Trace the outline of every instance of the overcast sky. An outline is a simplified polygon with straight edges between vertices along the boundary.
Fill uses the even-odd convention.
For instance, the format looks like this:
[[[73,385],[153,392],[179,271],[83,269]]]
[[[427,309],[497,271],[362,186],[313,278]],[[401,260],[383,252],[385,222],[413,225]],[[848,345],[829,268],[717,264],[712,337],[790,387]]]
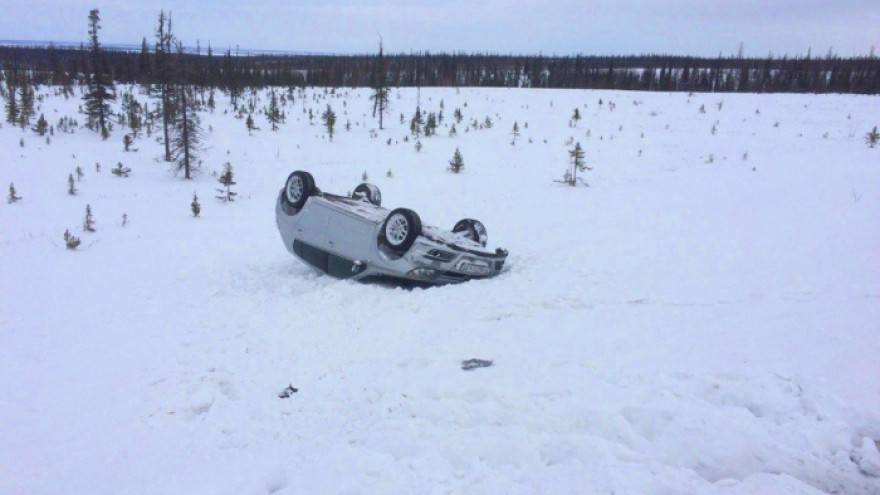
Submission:
[[[880,0],[565,0],[543,1],[509,0],[230,0],[132,0],[5,0],[0,19],[0,40],[86,41],[88,10],[98,7],[102,19],[101,42],[105,44],[139,43],[144,36],[151,44],[159,10],[172,11],[173,32],[188,46],[211,44],[215,51],[237,48],[334,53],[364,53],[376,51],[380,34],[388,52],[488,52],[504,54],[665,54],[710,56],[735,54],[741,42],[746,56],[803,55],[811,48],[814,56],[824,56],[830,49],[841,56],[866,55],[874,45],[880,53]]]

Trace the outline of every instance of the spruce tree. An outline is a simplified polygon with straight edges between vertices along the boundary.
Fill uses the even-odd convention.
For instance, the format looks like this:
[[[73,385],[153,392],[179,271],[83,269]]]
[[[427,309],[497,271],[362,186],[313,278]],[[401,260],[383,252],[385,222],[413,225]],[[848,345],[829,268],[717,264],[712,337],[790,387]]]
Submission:
[[[198,200],[197,194],[195,193],[194,192],[193,200],[191,203],[191,210],[193,214],[194,217],[199,217],[201,209],[201,206]]]
[[[513,137],[511,144],[515,144],[516,140],[519,136],[520,134],[519,127],[517,122],[514,122],[511,134]]]
[[[105,140],[109,135],[109,120],[112,113],[108,102],[115,99],[112,84],[104,72],[104,55],[98,39],[98,32],[100,28],[100,19],[98,9],[92,9],[89,14],[89,64],[88,85],[88,93],[84,96],[88,126],[94,130],[98,131]]]
[[[95,222],[93,218],[91,210],[90,205],[87,204],[85,216],[83,224],[83,230],[89,232],[95,232],[96,230],[94,227]]]
[[[146,37],[142,37],[142,41],[140,51],[138,58],[138,66],[141,76],[141,84],[143,84],[145,89],[149,90],[149,83],[153,76],[153,70],[152,61]]]
[[[330,105],[328,104],[326,111],[322,114],[322,118],[330,140],[331,141],[333,140],[334,128],[336,121],[336,116],[332,109]]]
[[[125,92],[122,97],[121,111],[131,131],[131,138],[134,139],[138,137],[138,133],[142,126],[142,117],[141,119],[142,106],[134,96],[129,92]]]
[[[160,11],[156,33],[156,39],[154,51],[154,74],[155,82],[151,87],[151,93],[159,97],[156,110],[161,117],[164,148],[164,160],[170,162],[174,160],[171,148],[171,128],[175,119],[176,111],[176,103],[174,99],[174,90],[172,84],[174,68],[172,58],[172,50],[174,38],[171,32],[172,26],[170,15],[166,16],[164,11]]]
[[[879,142],[880,144],[880,132],[878,132],[878,127],[874,126],[873,130],[866,134],[866,142],[870,148],[875,148]]]
[[[47,122],[43,114],[41,114],[38,120],[32,130],[37,133],[41,136],[44,136],[47,132],[49,127]]]
[[[75,250],[79,246],[81,242],[79,238],[74,236],[68,232],[70,231],[66,229],[63,236],[67,250]]]
[[[420,108],[417,106],[415,113],[412,118],[410,122],[410,131],[413,136],[418,140],[423,128],[424,120]]]
[[[456,148],[453,158],[449,163],[449,170],[454,173],[459,173],[463,170],[464,166],[463,158],[458,148]]]
[[[586,185],[587,184],[577,177],[577,172],[579,171],[592,170],[586,166],[585,159],[585,154],[579,142],[577,142],[572,150],[569,151],[570,161],[570,167],[566,172],[566,179],[564,180],[568,185],[575,186],[579,180]]]
[[[275,92],[271,90],[270,97],[269,107],[266,115],[268,120],[271,124],[271,131],[278,131],[278,125],[282,119],[281,113],[279,109],[277,96]]]
[[[235,184],[232,166],[230,162],[226,162],[224,165],[224,171],[217,180],[224,186],[224,189],[217,189],[219,195],[215,197],[222,202],[233,202],[234,198],[238,193],[231,191],[231,186]]]
[[[77,191],[74,180],[73,175],[74,174],[69,174],[68,181],[68,194],[71,195],[75,195]]]
[[[34,106],[34,90],[27,77],[22,77],[21,83],[18,88],[20,95],[18,111],[18,125],[23,129],[27,128],[30,124],[31,119],[35,113]]]
[[[379,128],[383,130],[383,115],[389,111],[389,90],[387,80],[387,70],[383,50],[383,45],[380,38],[379,52],[374,64],[371,76],[373,93],[370,97],[374,102],[373,109],[373,117],[379,116]]]
[[[17,196],[17,193],[13,183],[10,183],[9,187],[9,191],[7,199],[8,199],[8,203],[11,204],[16,202],[22,199],[21,197]]]
[[[18,121],[19,110],[16,97],[16,89],[11,82],[11,78],[7,78],[7,82],[8,92],[6,104],[6,121],[12,125],[16,125]]]
[[[119,177],[128,177],[131,172],[131,168],[123,166],[122,162],[118,162],[115,168],[111,169],[111,173]]]
[[[427,117],[424,130],[424,136],[429,137],[436,133],[437,123],[437,119],[435,114],[432,111]]]
[[[177,114],[173,123],[172,150],[172,159],[176,162],[178,171],[183,170],[185,179],[192,179],[192,170],[198,168],[200,163],[198,158],[201,151],[201,143],[203,136],[200,119],[195,109],[195,102],[191,87],[181,85],[178,89],[178,97]]]

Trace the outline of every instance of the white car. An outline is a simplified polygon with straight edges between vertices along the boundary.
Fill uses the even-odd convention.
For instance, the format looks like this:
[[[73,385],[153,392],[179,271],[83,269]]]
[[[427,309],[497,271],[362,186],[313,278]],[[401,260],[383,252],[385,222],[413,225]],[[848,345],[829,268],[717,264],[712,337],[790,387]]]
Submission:
[[[406,280],[425,285],[454,283],[497,275],[503,268],[508,252],[501,248],[491,251],[486,249],[487,233],[482,223],[473,219],[462,219],[449,231],[422,224],[418,215],[412,210],[399,208],[390,211],[381,207],[381,194],[377,187],[368,183],[359,184],[350,197],[324,193],[317,188],[311,173],[296,170],[288,178],[276,201],[276,222],[286,249],[307,263],[332,276],[359,280],[390,279]]]

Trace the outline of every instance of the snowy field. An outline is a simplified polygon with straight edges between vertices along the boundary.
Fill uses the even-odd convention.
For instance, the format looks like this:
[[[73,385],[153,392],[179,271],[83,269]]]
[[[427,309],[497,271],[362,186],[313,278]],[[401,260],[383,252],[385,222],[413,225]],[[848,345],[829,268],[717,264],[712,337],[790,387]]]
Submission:
[[[445,114],[437,136],[422,139],[421,153],[404,140],[416,105],[416,89],[393,90],[385,131],[372,119],[369,91],[310,89],[286,107],[287,121],[274,133],[263,115],[253,115],[259,130],[250,135],[219,92],[217,111],[201,114],[206,135],[203,170],[192,182],[173,175],[154,136],[135,141],[136,152],[124,153],[119,125],[107,142],[84,128],[46,138],[4,124],[0,130],[0,187],[13,183],[22,201],[0,205],[0,494],[687,494],[880,494],[880,149],[868,149],[863,135],[880,122],[880,98],[862,96],[679,94],[472,88],[422,89],[421,109]],[[438,288],[409,290],[332,279],[309,268],[286,251],[275,228],[274,201],[288,173],[309,170],[325,192],[351,192],[365,172],[382,190],[385,206],[413,208],[427,224],[450,228],[460,217],[480,218],[489,230],[489,245],[511,251],[505,271],[494,279]],[[79,96],[66,100],[44,86],[39,110],[53,124],[66,115],[84,123]],[[588,188],[556,184],[567,167],[570,138],[586,150]],[[216,176],[227,160],[234,168],[238,201],[227,205],[215,200]],[[338,117],[335,139],[329,142],[318,118],[330,103]],[[67,178],[78,166],[85,172],[75,196],[67,195]],[[462,371],[462,359],[492,359],[493,367]],[[459,176],[445,169],[458,147],[466,168]],[[64,229],[83,239],[76,252],[64,249]],[[455,138],[447,134],[456,107],[465,115]],[[93,211],[97,232],[82,232],[86,204]],[[493,127],[465,131],[468,122],[489,116]],[[193,218],[189,206],[195,191],[203,204],[201,218]],[[109,173],[120,160],[133,171],[127,179]],[[278,394],[290,384],[299,390],[286,400]],[[583,118],[572,128],[569,119],[577,106]],[[522,134],[511,144],[514,121]],[[269,104],[265,91],[256,106]]]

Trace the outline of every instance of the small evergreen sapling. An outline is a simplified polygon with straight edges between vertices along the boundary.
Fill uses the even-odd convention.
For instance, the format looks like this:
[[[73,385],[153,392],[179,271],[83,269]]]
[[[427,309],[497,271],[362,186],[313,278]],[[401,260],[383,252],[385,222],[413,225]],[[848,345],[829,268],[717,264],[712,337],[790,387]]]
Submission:
[[[93,218],[91,210],[90,205],[87,204],[85,218],[84,217],[83,227],[85,231],[90,232],[95,232],[96,230],[94,226],[95,222]]]
[[[277,131],[279,127],[278,128],[278,124],[282,122],[282,113],[278,105],[278,99],[275,92],[271,91],[269,107],[266,113],[267,120],[270,122],[272,131]]]
[[[875,148],[880,142],[880,133],[878,133],[878,127],[874,126],[873,130],[866,134],[866,142],[870,148]]]
[[[581,118],[581,116],[578,108],[576,107],[573,112],[573,114],[571,118],[571,126],[573,127],[577,127],[578,122]]]
[[[44,136],[48,132],[49,126],[43,114],[41,114],[38,120],[32,130],[37,133],[41,136]]]
[[[417,106],[415,113],[410,121],[410,132],[417,140],[422,132],[422,128],[424,124],[424,121],[420,107]]]
[[[592,170],[585,163],[585,154],[579,142],[575,144],[573,149],[569,151],[570,161],[570,166],[566,171],[563,179],[561,182],[574,187],[579,182],[589,185],[581,179],[576,176],[578,171]]]
[[[516,141],[520,134],[518,123],[515,121],[513,125],[512,131],[511,133],[512,137],[513,135],[511,145],[515,145]]]
[[[84,173],[80,166],[77,166],[76,170],[75,170],[77,177],[77,182],[78,182],[84,177]]]
[[[68,194],[71,195],[75,195],[77,191],[73,177],[73,174],[69,174],[68,181]]]
[[[66,249],[71,250],[75,250],[79,246],[81,242],[79,238],[74,236],[68,232],[70,230],[65,230],[64,234],[64,238]]]
[[[8,204],[12,204],[22,199],[21,197],[17,196],[17,193],[13,183],[10,183],[9,187],[8,200]]]
[[[334,133],[334,129],[336,122],[336,114],[328,103],[326,111],[322,114],[322,118],[330,140],[332,143]]]
[[[432,112],[428,114],[424,129],[424,135],[427,137],[434,135],[438,126],[437,119],[436,115]]]
[[[459,173],[463,170],[464,166],[463,158],[458,148],[456,148],[453,158],[449,163],[449,170],[454,173]]]
[[[113,174],[119,177],[128,177],[131,172],[131,168],[127,167],[124,167],[122,163],[118,162],[116,167],[110,170]]]
[[[194,217],[199,217],[201,209],[201,205],[199,203],[198,198],[196,193],[194,193],[193,200],[191,203],[191,210],[193,214]]]
[[[231,186],[235,184],[231,163],[227,162],[224,165],[224,173],[219,176],[218,181],[223,185],[225,189],[218,188],[217,190],[219,194],[216,198],[221,201],[226,202],[232,202],[237,194],[236,192],[231,191]]]

